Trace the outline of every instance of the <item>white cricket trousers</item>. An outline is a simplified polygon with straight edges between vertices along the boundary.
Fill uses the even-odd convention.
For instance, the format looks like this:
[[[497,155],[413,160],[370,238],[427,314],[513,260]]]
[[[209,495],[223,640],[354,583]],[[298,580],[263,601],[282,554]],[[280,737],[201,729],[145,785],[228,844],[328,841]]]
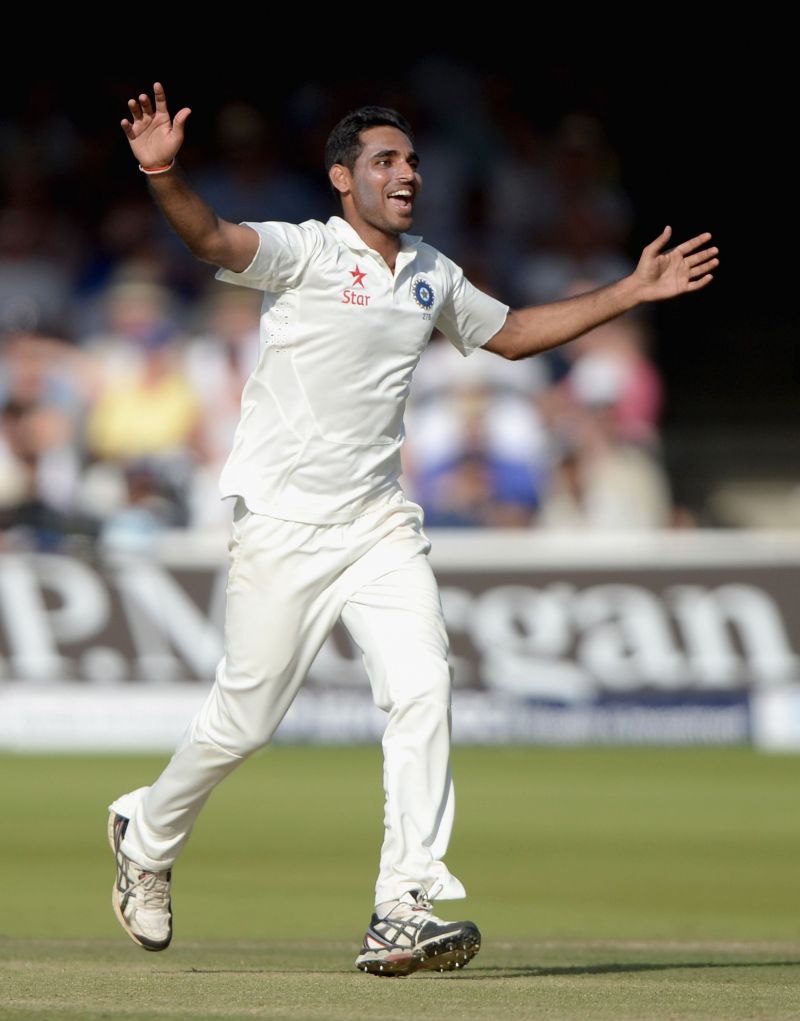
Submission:
[[[351,522],[322,526],[288,521],[250,512],[241,498],[237,501],[231,535],[224,636],[226,653],[218,666],[214,685],[166,768],[153,785],[122,796],[111,807],[130,819],[121,850],[148,870],[170,869],[187,840],[197,816],[213,788],[251,753],[268,743],[296,695],[320,647],[340,617],[362,652],[375,703],[388,714],[384,736],[385,826],[375,904],[392,900],[421,885],[442,900],[466,896],[462,884],[451,875],[442,861],[450,836],[455,806],[449,764],[451,675],[447,660],[448,646],[437,586],[426,556],[430,545],[422,530],[422,510],[399,491]]]

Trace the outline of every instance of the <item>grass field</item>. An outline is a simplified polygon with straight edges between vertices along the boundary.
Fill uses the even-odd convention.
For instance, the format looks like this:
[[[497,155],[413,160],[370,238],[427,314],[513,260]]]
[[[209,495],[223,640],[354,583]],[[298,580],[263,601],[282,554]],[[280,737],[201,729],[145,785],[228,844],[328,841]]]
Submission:
[[[448,863],[470,890],[467,905],[440,903],[443,917],[473,916],[484,934],[483,950],[464,973],[385,980],[359,974],[352,966],[369,913],[381,831],[380,754],[374,748],[328,749],[278,747],[254,758],[223,784],[210,801],[174,874],[175,939],[166,954],[146,954],[120,931],[109,905],[114,863],[105,841],[106,804],[118,793],[150,781],[165,760],[141,757],[1,756],[0,1018],[77,1019],[243,1018],[348,1019],[480,1018],[485,1019],[779,1019],[800,1017],[800,919],[798,915],[798,758],[758,755],[750,750],[540,749],[457,749],[453,755],[458,798],[457,825]]]

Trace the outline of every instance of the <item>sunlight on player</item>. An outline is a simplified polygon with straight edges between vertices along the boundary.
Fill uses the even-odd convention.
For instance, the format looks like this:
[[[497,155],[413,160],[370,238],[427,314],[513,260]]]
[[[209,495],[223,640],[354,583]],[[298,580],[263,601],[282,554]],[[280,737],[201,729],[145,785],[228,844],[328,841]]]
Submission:
[[[234,224],[219,218],[190,187],[176,163],[190,108],[170,116],[163,87],[156,82],[153,101],[144,93],[129,102],[130,116],[121,125],[166,219],[196,257],[218,266],[217,279],[262,290],[261,357],[243,391],[243,412],[221,480],[222,497],[234,498],[225,626],[225,653],[208,697],[167,767],[153,785],[122,796],[110,806],[109,837],[118,865],[112,900],[118,919],[132,939],[147,950],[164,950],[172,940],[171,869],[212,789],[251,753],[268,742],[291,704],[319,648],[340,618],[362,651],[375,702],[388,715],[384,737],[385,830],[373,913],[356,966],[374,974],[405,975],[420,969],[451,970],[467,964],[480,948],[480,933],[473,921],[444,921],[433,914],[431,900],[464,898],[464,887],[443,863],[455,814],[449,762],[451,681],[447,639],[419,506],[408,500],[399,484],[403,410],[414,366],[436,327],[466,356],[480,347],[512,360],[541,353],[641,304],[702,289],[719,263],[707,232],[668,250],[670,227],[644,249],[634,273],[612,285],[562,301],[516,311],[472,286],[456,263],[408,232],[422,183],[410,126],[395,110],[366,106],[342,119],[328,138],[325,154],[330,181],[341,198],[342,216],[298,225],[271,221]]]

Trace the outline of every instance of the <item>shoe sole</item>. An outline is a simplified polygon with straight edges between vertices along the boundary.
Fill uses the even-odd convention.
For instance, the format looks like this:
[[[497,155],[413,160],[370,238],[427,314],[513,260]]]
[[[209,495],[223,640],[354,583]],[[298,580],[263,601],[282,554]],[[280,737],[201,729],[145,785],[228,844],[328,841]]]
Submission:
[[[116,877],[112,889],[112,905],[118,921],[131,940],[138,946],[148,951],[155,952],[164,950],[168,947],[171,940],[171,932],[169,939],[162,943],[155,943],[135,934],[129,925],[123,914],[119,897],[119,892]],[[116,860],[118,849],[116,842],[115,824],[116,818],[123,818],[113,811],[109,815],[107,830],[109,844]]]
[[[452,971],[465,967],[481,948],[481,937],[477,927],[471,924],[455,935],[435,938],[409,952],[376,951],[368,955],[362,954],[356,960],[356,966],[359,970],[381,977],[405,977],[419,970],[432,970],[442,972]]]

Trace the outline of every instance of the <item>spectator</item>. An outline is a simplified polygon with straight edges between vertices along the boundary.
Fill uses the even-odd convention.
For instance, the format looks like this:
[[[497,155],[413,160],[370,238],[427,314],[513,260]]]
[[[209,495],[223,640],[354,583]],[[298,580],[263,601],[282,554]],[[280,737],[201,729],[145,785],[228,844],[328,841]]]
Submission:
[[[101,517],[110,517],[127,507],[131,496],[130,475],[139,480],[141,463],[146,460],[148,477],[159,480],[159,498],[173,501],[173,514],[165,517],[173,523],[187,523],[186,501],[194,459],[193,449],[200,423],[200,401],[182,365],[182,339],[169,293],[154,283],[129,281],[115,284],[108,293],[108,333],[88,340],[86,348],[99,362],[102,383],[86,424],[85,443],[92,466],[87,474],[84,494],[88,505]]]
[[[14,530],[16,541],[40,549],[57,548],[69,532],[93,533],[93,524],[76,514],[80,464],[77,436],[86,404],[85,386],[88,378],[84,357],[64,341],[31,332],[16,332],[5,337],[0,365],[0,528],[4,531]]]

